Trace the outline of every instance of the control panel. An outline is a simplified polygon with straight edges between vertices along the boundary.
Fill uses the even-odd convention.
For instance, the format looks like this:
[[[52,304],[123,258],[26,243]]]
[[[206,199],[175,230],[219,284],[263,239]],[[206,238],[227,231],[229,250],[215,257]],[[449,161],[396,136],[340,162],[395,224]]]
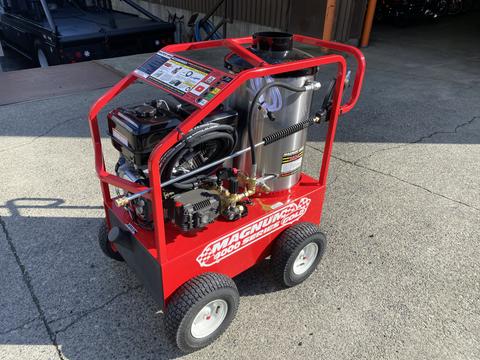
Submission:
[[[217,69],[208,67],[202,64],[197,63],[182,57],[165,52],[159,51],[133,72],[140,78],[172,94],[181,99],[198,107],[203,107],[219,93],[234,77]]]

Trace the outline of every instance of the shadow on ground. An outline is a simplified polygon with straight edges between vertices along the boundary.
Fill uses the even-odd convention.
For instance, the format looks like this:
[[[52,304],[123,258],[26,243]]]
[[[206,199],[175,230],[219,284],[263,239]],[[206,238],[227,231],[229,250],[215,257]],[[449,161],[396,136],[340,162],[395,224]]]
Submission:
[[[117,262],[104,256],[96,243],[96,233],[103,220],[99,218],[57,217],[45,217],[21,216],[30,212],[39,213],[45,210],[50,212],[103,210],[98,206],[68,206],[63,199],[53,198],[24,198],[10,199],[0,209],[1,213],[9,216],[2,216],[1,224],[8,244],[22,273],[23,281],[34,303],[49,303],[46,310],[42,310],[35,317],[24,319],[18,325],[18,317],[11,328],[0,329],[0,335],[7,336],[9,344],[48,345],[52,342],[58,346],[64,356],[69,359],[84,359],[87,349],[79,350],[78,346],[85,347],[84,339],[69,338],[67,330],[77,327],[76,331],[84,328],[91,340],[97,338],[96,334],[117,329],[116,333],[110,335],[108,344],[98,344],[91,350],[99,351],[103,348],[120,353],[125,341],[138,343],[136,356],[129,354],[131,358],[143,358],[154,355],[150,352],[155,348],[155,354],[164,358],[176,358],[182,355],[178,350],[166,337],[163,326],[163,314],[159,307],[136,279],[125,263]],[[266,260],[235,278],[241,297],[272,293],[280,290],[269,274],[269,261]],[[34,266],[30,267],[23,262],[24,254],[16,247],[23,248],[22,240],[12,238],[6,226],[5,221],[20,227],[38,229],[35,239],[35,243],[28,247],[30,255],[35,255],[37,249],[47,249],[55,253],[54,257],[44,253],[44,257],[55,262],[39,262]],[[37,330],[45,328],[48,335],[47,341],[39,341],[35,337],[27,336],[28,332]],[[69,256],[84,257],[83,261],[69,261]],[[148,353],[142,353],[143,348],[148,349]],[[89,240],[84,242],[83,235]],[[38,288],[38,282],[44,284]],[[58,232],[62,233],[60,238]]]

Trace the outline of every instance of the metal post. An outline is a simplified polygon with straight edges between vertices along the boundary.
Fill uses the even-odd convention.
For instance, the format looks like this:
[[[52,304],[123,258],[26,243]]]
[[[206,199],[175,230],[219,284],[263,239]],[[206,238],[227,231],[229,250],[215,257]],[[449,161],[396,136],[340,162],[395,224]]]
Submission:
[[[327,41],[331,40],[332,36],[335,19],[336,0],[327,0],[325,17],[323,35],[323,40],[327,40]]]
[[[377,0],[369,0],[368,3],[367,10],[364,23],[361,40],[360,47],[364,47],[368,46],[370,38],[371,31],[376,7]]]
[[[49,10],[48,5],[46,2],[46,0],[40,0],[40,2],[41,4],[52,32],[57,33],[57,28]]]
[[[145,9],[131,0],[120,0],[123,1],[144,15],[153,20],[158,22],[162,22],[162,20],[149,12]]]
[[[228,0],[227,0],[225,1],[224,2],[224,14],[223,19],[224,17],[223,30],[223,38],[225,39],[227,36],[227,12]]]

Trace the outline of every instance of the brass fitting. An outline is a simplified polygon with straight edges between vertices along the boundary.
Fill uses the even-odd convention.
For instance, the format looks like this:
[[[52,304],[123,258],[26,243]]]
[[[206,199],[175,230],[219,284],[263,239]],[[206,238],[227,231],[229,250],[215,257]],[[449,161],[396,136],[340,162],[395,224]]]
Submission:
[[[233,204],[243,200],[255,194],[256,190],[254,189],[248,189],[243,192],[238,194],[230,194],[227,199],[227,203],[228,202],[231,204]]]
[[[259,181],[258,183],[257,181],[256,187],[257,191],[261,193],[268,193],[272,190],[271,189],[265,182],[261,181]]]
[[[238,174],[238,178],[242,186],[244,186],[247,190],[251,190],[255,191],[257,185],[257,181],[256,177],[250,177],[245,174],[246,173],[241,172]]]
[[[321,83],[317,81],[313,81],[305,84],[304,87],[306,91],[314,90],[315,91],[320,89],[321,87]]]
[[[117,207],[123,207],[127,205],[130,202],[129,199],[125,196],[118,198],[114,200],[115,203]]]
[[[221,198],[222,210],[223,211],[229,208],[229,207],[236,206],[237,203],[255,194],[256,192],[257,181],[256,178],[251,178],[242,173],[238,173],[238,177],[240,184],[246,189],[240,193],[231,193],[226,189],[222,186],[217,187],[217,191],[218,191]]]

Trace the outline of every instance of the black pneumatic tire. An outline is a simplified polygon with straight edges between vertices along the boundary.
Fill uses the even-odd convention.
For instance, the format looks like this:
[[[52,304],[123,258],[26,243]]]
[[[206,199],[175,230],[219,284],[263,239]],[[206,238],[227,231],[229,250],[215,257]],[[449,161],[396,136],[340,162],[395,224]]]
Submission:
[[[206,273],[188,281],[175,292],[167,306],[165,314],[165,324],[166,332],[171,341],[177,345],[179,349],[186,353],[192,352],[200,349],[210,344],[222,334],[230,324],[235,316],[239,305],[239,296],[237,288],[232,279],[224,275],[215,273]],[[227,305],[226,315],[218,327],[210,334],[202,338],[194,337],[192,325],[195,318],[205,306],[215,300],[224,301]]]
[[[100,247],[103,253],[108,257],[117,261],[124,261],[124,260],[120,253],[112,248],[112,246],[109,240],[108,239],[108,234],[109,230],[105,220],[103,221],[99,228],[98,239]]]
[[[326,246],[326,237],[315,224],[303,222],[295,225],[282,232],[275,241],[272,251],[271,262],[273,275],[276,281],[283,287],[291,287],[299,284],[305,280],[313,273],[322,257]],[[318,246],[316,256],[314,260],[304,273],[300,274],[295,274],[294,269],[294,263],[302,250],[312,242]]]

